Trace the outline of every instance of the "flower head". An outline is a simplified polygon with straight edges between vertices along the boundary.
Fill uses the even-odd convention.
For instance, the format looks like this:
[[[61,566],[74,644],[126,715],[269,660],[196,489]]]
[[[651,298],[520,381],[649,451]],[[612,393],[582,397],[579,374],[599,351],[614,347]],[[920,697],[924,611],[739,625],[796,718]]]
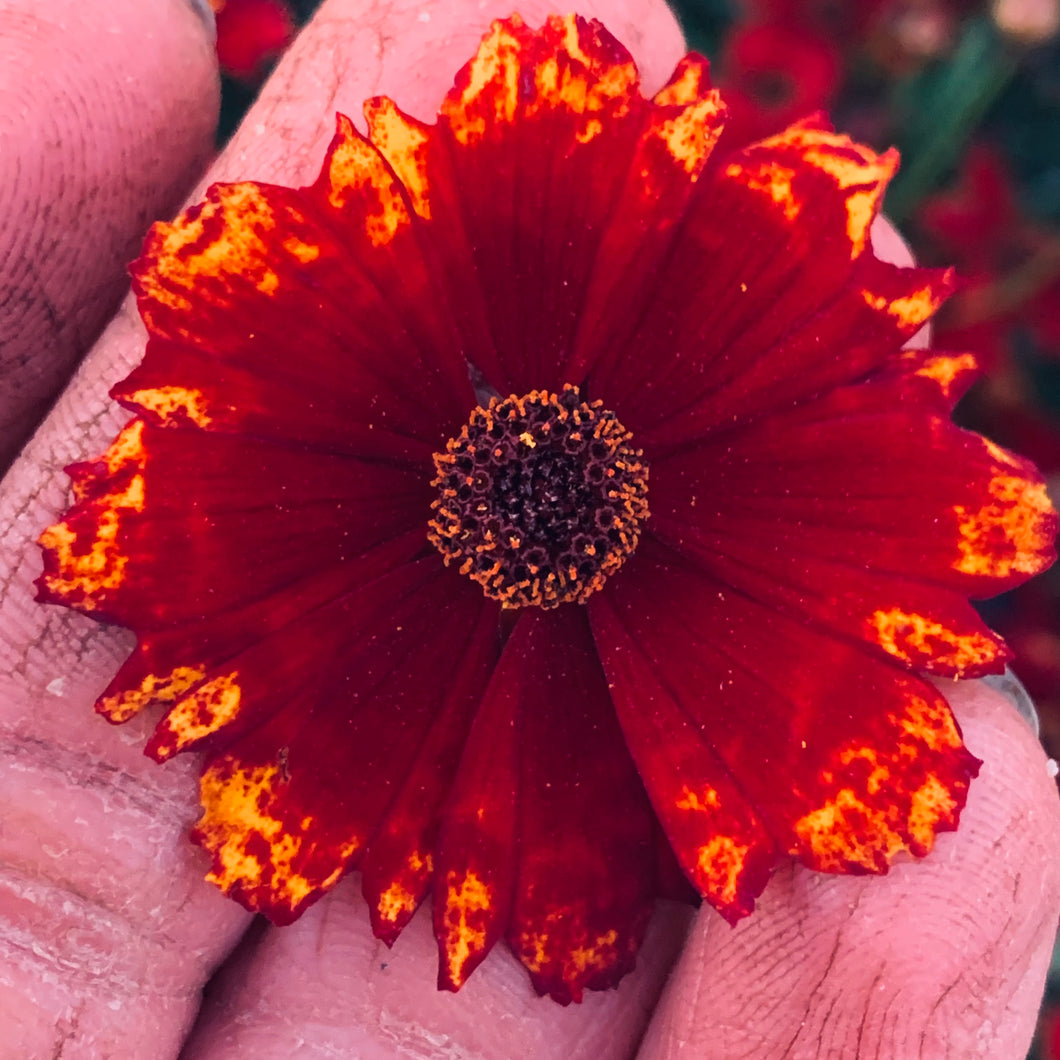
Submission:
[[[161,707],[148,753],[161,761],[191,748],[205,753],[196,841],[212,856],[210,880],[282,925],[357,868],[376,934],[391,943],[423,900],[433,908],[442,985],[456,989],[502,937],[528,969],[537,989],[563,1002],[614,983],[631,968],[656,896],[700,894],[732,922],[750,912],[778,860],[792,856],[823,872],[883,872],[903,850],[921,856],[956,821],[977,768],[942,697],[921,673],[966,676],[1002,670],[1008,653],[967,602],[1020,583],[1051,561],[1055,518],[1032,466],[949,422],[950,408],[974,369],[967,355],[901,351],[953,287],[949,272],[891,267],[872,255],[868,231],[895,163],[810,120],[725,157],[712,155],[725,115],[701,58],[686,56],[662,91],[645,100],[630,56],[600,24],[566,16],[532,31],[516,17],[495,24],[428,126],[381,98],[366,103],[367,136],[342,116],[318,180],[299,190],[254,183],[218,185],[174,223],[155,226],[132,272],[149,342],[145,360],[112,394],[136,415],[101,459],[70,467],[76,503],[45,535],[40,597],[134,628],[139,644],[97,705],[112,722]]]

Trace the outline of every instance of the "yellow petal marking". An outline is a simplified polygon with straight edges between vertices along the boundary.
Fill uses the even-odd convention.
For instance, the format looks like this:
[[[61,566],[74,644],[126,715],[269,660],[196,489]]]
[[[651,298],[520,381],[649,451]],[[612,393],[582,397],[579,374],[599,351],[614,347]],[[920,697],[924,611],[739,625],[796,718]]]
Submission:
[[[520,45],[518,40],[500,20],[492,22],[490,31],[467,68],[468,82],[457,97],[447,96],[442,105],[440,113],[446,118],[455,138],[462,144],[469,145],[481,139],[486,131],[487,121],[483,115],[470,116],[469,109],[488,90],[494,105],[494,121],[501,123],[510,123],[514,117],[518,101],[518,85]],[[522,25],[521,19],[516,16],[511,20],[514,25]]]
[[[206,399],[200,390],[175,386],[164,386],[155,388],[138,390],[128,395],[128,399],[158,416],[162,427],[176,426],[182,422],[189,421],[204,429],[208,428],[212,421],[206,410]]]
[[[405,116],[391,99],[382,97],[366,102],[364,111],[369,137],[395,172],[408,193],[416,213],[425,220],[431,218],[426,161],[429,134],[425,127]]]
[[[1006,577],[1014,573],[1031,574],[1039,572],[1045,565],[1043,557],[1051,548],[1054,511],[1044,484],[1031,481],[1010,470],[1011,462],[1007,459],[1008,466],[996,469],[988,487],[991,500],[976,510],[959,504],[953,508],[958,522],[958,555],[953,562],[953,568],[966,574],[990,577]],[[1007,458],[1003,451],[993,446],[995,452]]]
[[[866,629],[871,638],[887,652],[906,663],[922,663],[926,656],[961,673],[968,668],[991,662],[999,656],[1001,648],[992,637],[976,632],[961,635],[931,618],[897,608],[877,609],[866,621]]]
[[[323,880],[311,880],[294,868],[306,839],[312,845],[313,816],[303,817],[297,835],[288,823],[272,814],[271,805],[284,784],[278,764],[232,769],[230,761],[209,766],[201,778],[200,789],[204,813],[196,825],[204,844],[215,856],[218,863],[205,877],[225,891],[237,888],[246,891],[255,908],[284,907],[292,910],[312,894],[328,889],[342,876],[349,858],[360,846],[358,838],[352,838],[340,848],[336,868]],[[264,861],[249,848],[262,841],[268,845],[269,853]],[[264,901],[252,892],[268,889],[268,899]]]
[[[493,903],[493,888],[472,871],[467,871],[462,878],[455,872],[449,872],[447,879],[447,896],[445,912],[446,935],[445,939],[446,963],[450,982],[455,986],[461,986],[466,978],[464,969],[470,958],[482,952],[487,942],[486,916]]]
[[[394,882],[381,894],[376,908],[381,919],[393,924],[410,917],[417,907],[418,897],[408,890],[400,880]],[[414,851],[407,860],[407,868],[410,875],[414,877],[418,876],[429,877],[433,869],[433,859],[431,853],[422,854]]]
[[[870,149],[853,141],[846,135],[801,125],[796,125],[762,142],[761,148],[770,149],[796,148],[807,164],[828,175],[845,195],[847,217],[846,230],[851,243],[851,259],[857,258],[863,251],[868,241],[869,230],[887,184],[897,170],[899,157],[893,149],[879,156]]]
[[[191,694],[180,699],[160,723],[159,731],[168,733],[172,738],[159,748],[159,760],[165,760],[192,744],[217,731],[238,716],[242,690],[237,682],[238,672],[234,671],[203,684]]]
[[[921,855],[931,849],[940,823],[951,824],[958,801],[935,773],[929,773],[917,789],[907,793],[900,786],[909,762],[921,758],[925,750],[941,753],[962,748],[962,742],[949,709],[911,692],[901,712],[889,716],[898,740],[895,749],[884,752],[874,746],[849,745],[839,750],[832,764],[821,771],[820,780],[828,788],[842,783],[836,776],[861,759],[869,765],[868,775],[854,786],[849,783],[835,789],[820,806],[797,820],[794,829],[799,841],[792,846],[790,853],[801,854],[803,845],[813,854],[815,867],[824,871],[844,872],[852,864],[873,872],[883,872],[898,852],[905,850]],[[891,780],[894,768],[899,773],[896,781]]]
[[[951,397],[956,380],[962,375],[977,368],[977,361],[973,354],[967,353],[958,355],[941,354],[927,358],[916,370],[914,374],[935,382],[945,398]],[[920,357],[918,353],[912,352],[904,356],[912,358]]]
[[[801,205],[794,195],[792,183],[796,176],[796,171],[773,162],[757,161],[732,162],[725,168],[725,175],[757,192],[765,194],[781,209],[786,220],[793,223],[798,217],[801,211]]]
[[[363,200],[365,208],[362,224],[367,237],[374,246],[381,246],[390,242],[398,231],[410,223],[411,218],[397,184],[374,146],[359,136],[348,118],[340,116],[338,120],[338,132],[343,138],[330,155],[327,176],[329,189],[328,196],[331,205],[341,210],[352,200]]]
[[[700,792],[694,791],[685,784],[682,788],[681,796],[675,803],[676,808],[688,811],[702,813],[708,813],[719,806],[719,797],[717,791],[708,785],[704,785]]]
[[[740,876],[750,847],[729,836],[715,835],[697,851],[697,861],[696,884],[703,894],[720,905],[731,906],[736,900]]]
[[[264,294],[271,294],[278,286],[278,276],[268,263],[271,256],[269,234],[277,227],[274,211],[258,184],[247,182],[214,187],[201,207],[183,214],[174,222],[156,224],[149,237],[145,253],[154,265],[138,278],[147,297],[176,310],[187,311],[194,307],[193,291],[201,290],[204,279],[221,279],[236,276],[252,283]],[[152,328],[151,306],[141,307],[148,327]]]
[[[724,127],[720,117],[724,110],[719,94],[715,90],[705,98],[689,105],[679,114],[650,127],[649,133],[662,141],[672,158],[680,164],[694,181],[698,178]]]
[[[892,317],[904,328],[914,328],[926,322],[936,311],[942,303],[943,297],[930,287],[927,286],[908,296],[891,299],[863,289],[862,296],[867,304],[875,310],[885,312]]]
[[[653,103],[660,106],[688,105],[696,102],[703,94],[708,82],[708,70],[704,62],[687,55],[680,61],[670,82],[653,97]]]
[[[113,486],[111,491],[91,501],[98,513],[91,528],[92,540],[88,542],[65,521],[46,528],[39,540],[43,547],[54,552],[58,566],[57,574],[45,574],[44,585],[55,594],[67,598],[84,610],[95,610],[109,591],[117,589],[124,581],[128,560],[118,540],[124,516],[130,512],[142,512],[145,501],[144,475],[137,473],[122,487]],[[129,464],[142,469],[144,458],[142,442],[143,421],[134,420],[119,435],[102,460],[113,474],[121,473]],[[88,483],[75,490],[75,498],[82,501]]]
[[[99,699],[97,709],[111,721],[117,723],[127,721],[151,704],[173,703],[191,687],[203,679],[206,670],[204,665],[175,667],[170,673],[164,675],[148,674],[137,688]]]
[[[557,978],[568,984],[574,984],[589,971],[597,971],[613,966],[621,955],[617,949],[618,933],[615,929],[593,934],[583,931],[581,940],[572,945],[571,932],[574,924],[584,925],[587,921],[585,910],[560,910],[547,916],[542,930],[537,932],[524,932],[517,939],[516,946],[520,959],[530,972],[539,973],[553,969],[558,960],[561,966]],[[550,928],[559,931],[564,941],[561,947],[550,946],[551,937]]]

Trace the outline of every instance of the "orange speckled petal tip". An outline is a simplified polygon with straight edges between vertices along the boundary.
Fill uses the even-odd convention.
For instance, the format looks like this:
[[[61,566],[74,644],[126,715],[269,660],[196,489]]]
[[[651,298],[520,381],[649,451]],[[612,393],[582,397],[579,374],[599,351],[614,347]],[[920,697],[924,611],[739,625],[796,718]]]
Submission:
[[[131,272],[149,343],[143,362],[111,393],[134,417],[102,456],[70,466],[72,505],[44,534],[38,597],[133,629],[138,645],[95,704],[111,723],[154,711],[149,756],[203,753],[202,814],[193,838],[211,857],[210,879],[247,907],[287,924],[349,872],[358,869],[374,933],[392,945],[421,903],[431,905],[442,989],[458,989],[499,941],[512,948],[537,991],[565,1004],[616,984],[632,967],[656,898],[705,899],[732,923],[747,915],[783,857],[829,872],[884,872],[899,854],[926,855],[938,832],[955,828],[978,765],[926,673],[964,677],[1000,671],[1011,654],[968,603],[1019,585],[1052,563],[1057,519],[1033,465],[952,424],[950,412],[977,370],[970,353],[902,350],[955,288],[953,271],[895,267],[876,259],[867,235],[898,159],[857,144],[816,117],[733,151],[722,134],[727,112],[701,57],[689,54],[651,100],[627,51],[598,23],[570,15],[530,28],[517,16],[494,23],[430,123],[379,97],[364,104],[365,134],[341,114],[318,179],[298,190],[251,182],[210,187],[202,203],[153,228]]]
[[[877,376],[830,392],[789,411],[775,413],[653,464],[653,533],[716,578],[763,602],[845,638],[869,643],[912,668],[960,678],[1000,672],[1011,656],[970,605],[967,599],[1012,587],[1053,561],[1056,520],[1041,477],[1030,463],[950,423],[951,390],[971,367],[967,359],[920,353],[903,355]]]
[[[309,629],[305,621],[270,645],[275,663],[258,658],[246,669],[234,659],[235,680],[241,682],[245,703],[237,720],[200,745],[222,749],[207,760],[202,779],[203,815],[192,835],[214,858],[209,878],[248,907],[280,924],[289,923],[372,850],[374,839],[402,809],[402,787],[421,788],[420,814],[430,822],[431,808],[423,794],[448,782],[493,660],[491,631],[479,620],[488,603],[470,587],[452,583],[436,560],[429,558],[401,568],[312,616],[317,619]],[[160,725],[154,741],[179,728],[171,720],[180,703]],[[424,741],[437,741],[440,728],[443,754],[423,755]],[[429,858],[429,848],[410,849],[405,857]],[[355,709],[351,709],[351,687],[360,690]],[[434,629],[440,617],[447,624],[445,635]]]
[[[686,871],[715,908],[732,920],[750,911],[778,857],[790,852],[814,869],[837,872],[885,872],[897,853],[927,854],[938,831],[954,829],[978,762],[964,747],[948,706],[931,685],[757,604],[699,572],[659,546],[645,544],[629,576],[590,605],[593,630],[626,739],[654,805]],[[685,733],[682,739],[661,741],[665,731]],[[642,709],[647,697],[655,709]]]

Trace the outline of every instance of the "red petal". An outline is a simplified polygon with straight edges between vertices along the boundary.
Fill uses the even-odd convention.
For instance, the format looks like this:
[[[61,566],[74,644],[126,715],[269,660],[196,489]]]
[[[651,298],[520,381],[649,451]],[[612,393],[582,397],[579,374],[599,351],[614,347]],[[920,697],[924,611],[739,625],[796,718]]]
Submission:
[[[276,923],[289,923],[352,867],[415,765],[420,747],[450,695],[450,680],[459,676],[484,608],[495,614],[495,607],[432,559],[391,573],[336,605],[314,625],[319,635],[331,624],[338,632],[318,639],[277,640],[272,665],[258,656],[254,670],[238,670],[232,677],[244,700],[241,707],[256,727],[243,730],[222,755],[209,759],[202,781],[203,814],[192,837],[213,855],[209,878],[249,908],[264,912]],[[458,690],[470,700],[456,709],[467,718],[481,688],[459,681]]]
[[[516,813],[518,794],[518,718],[523,656],[512,648],[524,639],[517,625],[499,662],[473,722],[443,814],[435,866],[433,907],[434,930],[439,946],[439,987],[457,991],[504,933],[511,910],[516,869]]]
[[[698,891],[731,923],[751,912],[780,853],[772,834],[713,745],[709,731],[701,731],[663,681],[661,675],[625,624],[622,614],[603,593],[593,600],[590,609],[593,631],[625,739],[679,864]]]
[[[820,400],[725,434],[673,458],[653,462],[651,531],[723,581],[796,617],[806,616],[841,635],[867,641],[914,668],[961,676],[1001,670],[1008,654],[967,605],[967,596],[991,595],[1020,583],[1052,563],[1056,521],[1041,478],[1030,464],[949,423],[947,401],[932,373],[940,366],[927,359],[928,376],[919,376],[914,358],[907,374],[892,372],[874,381],[836,390]]]
[[[431,888],[442,803],[450,788],[474,717],[497,658],[497,610],[485,602],[462,654],[461,663],[444,685],[445,698],[404,782],[395,795],[360,864],[364,892],[376,936],[391,946]]]
[[[877,261],[865,248],[866,234],[894,161],[853,146],[847,138],[798,125],[787,140],[779,137],[722,161],[700,182],[672,252],[657,276],[656,298],[598,362],[589,379],[593,394],[620,413],[641,444],[656,449],[681,443],[750,415],[761,414],[862,375],[883,363],[939,305],[953,285],[950,276],[926,270],[901,270]]]
[[[345,584],[345,568],[371,549],[415,531],[422,545],[431,496],[427,473],[195,429],[171,430],[133,421],[99,460],[69,467],[77,502],[62,522],[44,532],[45,568],[39,583],[41,599],[77,607],[143,631],[194,622],[277,592],[295,581],[333,570],[337,596]]]
[[[716,90],[711,90],[707,61],[692,54],[681,60],[667,85],[651,100],[619,200],[613,210],[594,262],[591,282],[586,293],[573,354],[564,379],[580,381],[588,368],[617,345],[625,347],[628,336],[635,331],[654,295],[660,269],[664,264],[702,173],[721,132],[726,111]]]
[[[647,265],[637,261],[636,277],[625,276],[647,232],[660,253],[720,130],[718,94],[709,91],[703,61],[688,59],[653,104],[641,97],[637,72],[626,50],[599,24],[574,16],[552,17],[536,32],[515,16],[494,23],[475,58],[457,75],[456,84],[443,103],[437,132],[419,127],[426,143],[414,165],[429,190],[421,206],[452,302],[463,323],[467,355],[499,392],[515,394],[579,379],[600,342],[595,303],[618,298],[616,284],[631,290]],[[589,291],[597,268],[608,274],[594,292]],[[580,350],[581,366],[566,366],[572,352]],[[391,152],[373,135],[389,159]],[[409,142],[403,130],[398,143]]]
[[[600,24],[572,16],[553,16],[536,32],[515,17],[495,22],[474,59],[460,71],[441,107],[435,168],[448,175],[452,199],[432,206],[432,218],[460,218],[493,348],[470,356],[500,393],[525,393],[535,388],[558,388],[565,380],[561,369],[569,355],[601,235],[622,191],[648,103],[640,95],[637,71],[627,52]],[[456,235],[438,232],[434,238],[447,258],[460,243]],[[462,270],[452,269],[453,302],[467,298]]]
[[[654,818],[616,723],[608,691],[581,610],[565,607],[553,613],[528,608],[517,620],[473,727],[444,816],[435,897],[435,924],[442,956],[440,984],[456,990],[503,932],[528,970],[537,989],[564,1003],[580,999],[584,990],[611,987],[632,967],[657,887]]]
[[[744,912],[764,882],[765,868],[777,852],[787,850],[818,871],[884,872],[899,850],[925,855],[938,831],[953,829],[978,763],[964,748],[948,705],[930,685],[753,602],[724,585],[668,557],[658,546],[644,541],[622,577],[611,580],[590,606],[594,631],[633,755],[657,810],[685,867],[701,865],[698,882],[708,899],[732,917]],[[675,725],[666,742],[654,744],[643,726],[660,712]],[[677,831],[695,818],[699,834]],[[688,764],[697,755],[705,768]],[[711,851],[710,836],[720,837]]]
[[[156,224],[133,271],[139,307],[152,338],[144,364],[113,391],[115,396],[167,423],[194,423],[215,431],[246,433],[344,452],[410,455],[423,460],[460,425],[473,401],[460,341],[423,259],[405,193],[376,149],[342,116],[318,182],[300,191],[250,183],[212,186],[205,201],[170,224]]]
[[[519,725],[520,774],[517,834],[518,861],[514,902],[507,935],[511,947],[529,971],[536,989],[560,1002],[581,1001],[583,990],[612,988],[633,966],[657,888],[655,862],[655,818],[621,734],[583,609],[561,608],[557,612],[529,612],[521,623],[522,640],[508,649],[520,656]]]

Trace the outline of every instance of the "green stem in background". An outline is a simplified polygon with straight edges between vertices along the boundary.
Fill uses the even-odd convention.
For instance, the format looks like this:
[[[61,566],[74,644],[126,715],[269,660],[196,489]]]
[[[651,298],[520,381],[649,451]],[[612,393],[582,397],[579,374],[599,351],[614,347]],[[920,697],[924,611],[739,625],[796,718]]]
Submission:
[[[898,125],[901,129],[903,164],[886,197],[885,212],[899,225],[906,221],[925,196],[935,189],[957,162],[983,116],[1011,80],[1018,66],[1017,57],[988,18],[977,18],[966,22],[955,50],[943,64],[926,75],[919,75],[899,87]]]

